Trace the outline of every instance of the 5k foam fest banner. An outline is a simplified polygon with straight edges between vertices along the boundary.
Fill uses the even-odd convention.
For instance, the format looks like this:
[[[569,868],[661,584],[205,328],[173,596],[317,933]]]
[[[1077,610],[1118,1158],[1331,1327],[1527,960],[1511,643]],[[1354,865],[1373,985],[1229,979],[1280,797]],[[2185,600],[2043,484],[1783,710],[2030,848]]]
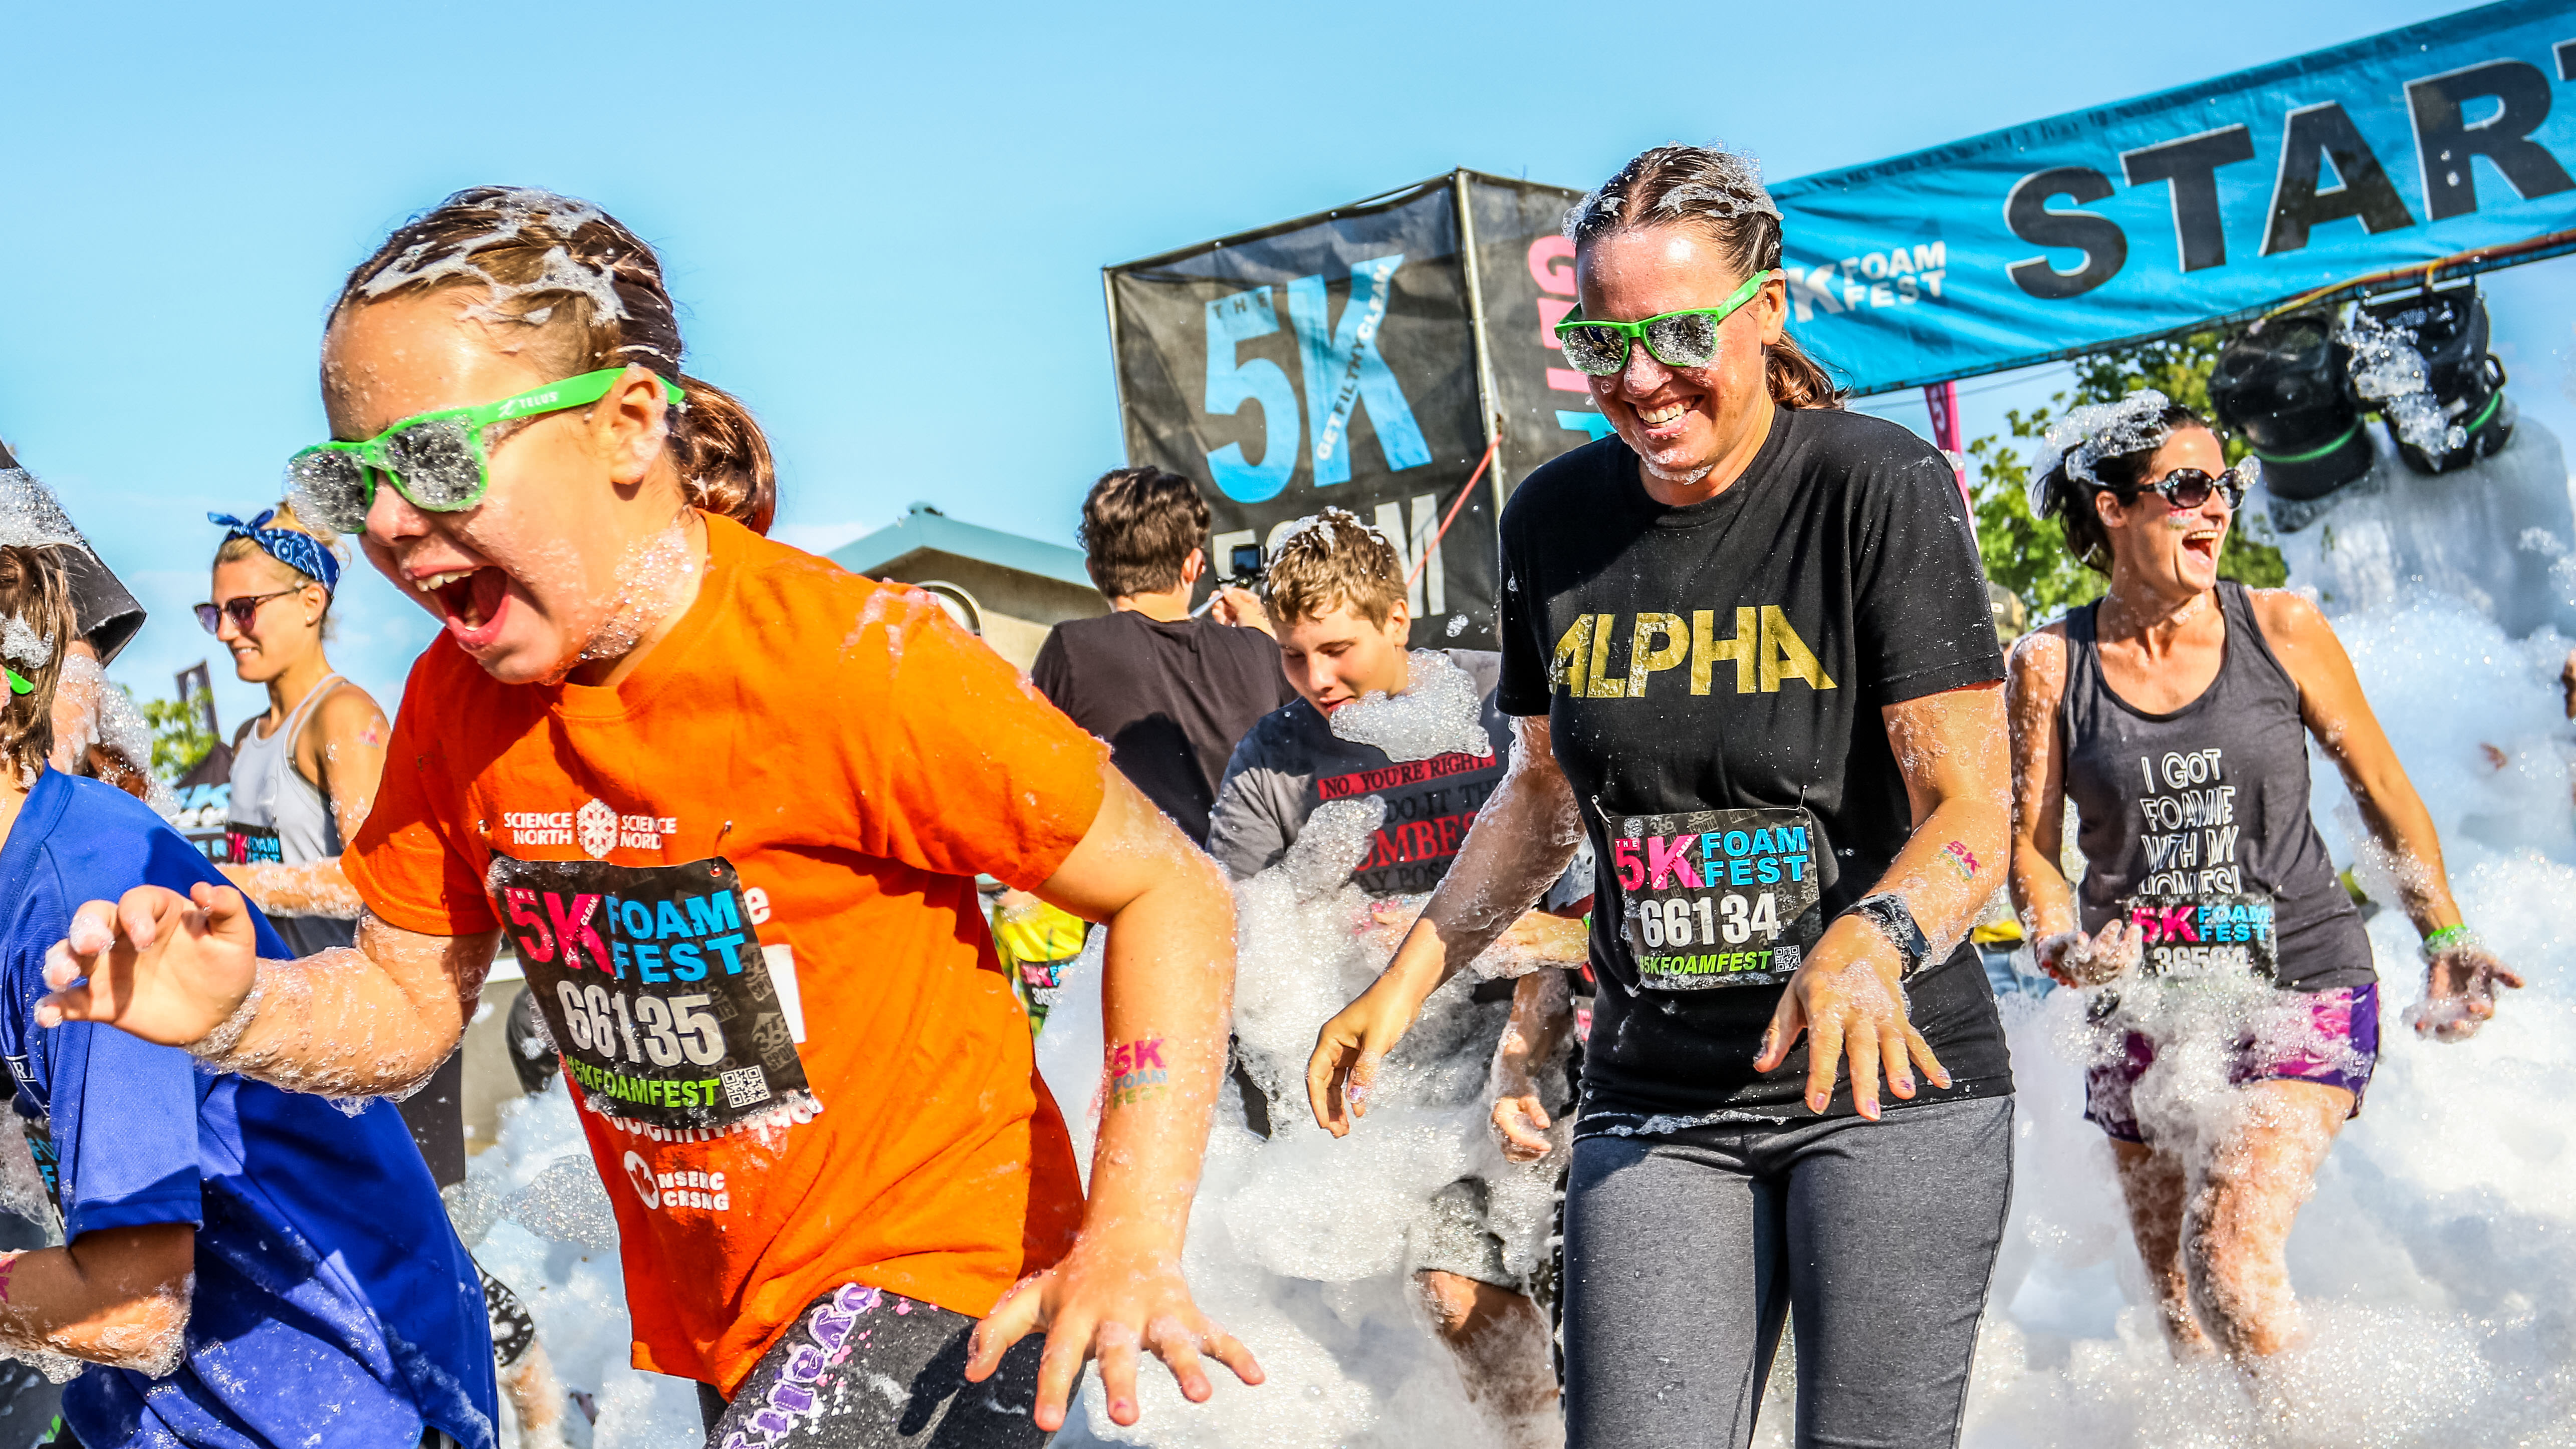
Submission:
[[[1225,573],[1236,545],[1262,543],[1266,559],[1282,528],[1327,506],[1342,506],[1376,525],[1420,571],[1410,598],[1416,647],[1492,647],[1497,505],[1512,483],[1555,454],[1608,431],[1580,375],[1565,367],[1549,327],[1575,303],[1570,246],[1558,232],[1576,191],[1460,171],[1336,210],[1105,270],[1129,462],[1164,467],[1200,482],[1212,506],[1211,564]],[[1497,456],[1443,538],[1439,527],[1492,442]]]
[[[2076,112],[1849,170],[1779,184],[1795,334],[1865,394],[2035,363],[2266,306],[2361,274],[2576,229],[2576,2],[2511,0],[2113,106]],[[2491,262],[2500,266],[2566,250],[2563,243]]]

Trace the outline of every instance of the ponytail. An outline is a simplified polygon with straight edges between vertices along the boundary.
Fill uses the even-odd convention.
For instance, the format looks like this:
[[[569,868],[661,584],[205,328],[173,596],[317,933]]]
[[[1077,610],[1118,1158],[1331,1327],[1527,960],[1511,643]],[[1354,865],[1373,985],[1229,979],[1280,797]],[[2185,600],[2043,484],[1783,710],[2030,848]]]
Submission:
[[[672,415],[671,451],[691,503],[704,512],[724,515],[760,534],[768,533],[778,504],[774,461],[766,438],[752,414],[737,398],[702,380],[684,376],[680,382],[687,394],[686,406]]]

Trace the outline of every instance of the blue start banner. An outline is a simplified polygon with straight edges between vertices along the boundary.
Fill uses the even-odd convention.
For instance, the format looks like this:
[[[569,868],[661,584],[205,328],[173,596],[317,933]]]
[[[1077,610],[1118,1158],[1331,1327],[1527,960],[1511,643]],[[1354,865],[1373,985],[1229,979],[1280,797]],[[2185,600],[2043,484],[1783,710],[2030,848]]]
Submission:
[[[2068,114],[1842,172],[1806,176],[1778,185],[1795,335],[1866,394],[2036,363],[2262,308],[2366,273],[2475,252],[2514,251],[2464,260],[2464,269],[2528,261],[2576,246],[2576,159],[2576,28],[2576,0],[2512,0],[2109,107]]]

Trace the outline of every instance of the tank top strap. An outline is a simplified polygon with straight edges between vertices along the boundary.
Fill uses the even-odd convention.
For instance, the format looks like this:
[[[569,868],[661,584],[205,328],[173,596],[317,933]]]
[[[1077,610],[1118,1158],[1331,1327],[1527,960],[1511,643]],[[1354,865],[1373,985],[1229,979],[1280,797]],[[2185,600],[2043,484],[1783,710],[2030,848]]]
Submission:
[[[290,777],[316,791],[320,788],[304,781],[294,769],[296,742],[306,722],[322,700],[345,682],[335,671],[320,680],[270,738],[278,748],[273,769],[282,783]]]
[[[286,754],[292,754],[293,742],[310,715],[324,698],[346,681],[334,671],[320,680],[282,724],[278,732],[287,742]]]
[[[2103,684],[2098,645],[2098,614],[2101,601],[2097,601],[2070,610],[2066,616],[2066,673],[2058,711],[2064,738],[2074,740],[2099,705]]]
[[[2216,585],[2230,642],[2225,669],[2229,672],[2246,672],[2267,687],[2285,691],[2294,702],[2302,696],[2297,683],[2269,644],[2251,607],[2250,592],[2240,583],[2222,580]]]

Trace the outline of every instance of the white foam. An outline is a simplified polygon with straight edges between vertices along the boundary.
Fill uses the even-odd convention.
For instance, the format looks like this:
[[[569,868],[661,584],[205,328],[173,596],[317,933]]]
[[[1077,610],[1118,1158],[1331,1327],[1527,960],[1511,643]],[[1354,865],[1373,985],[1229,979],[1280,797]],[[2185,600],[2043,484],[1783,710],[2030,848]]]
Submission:
[[[1398,763],[1457,753],[1489,757],[1493,753],[1491,739],[1483,724],[1483,697],[1472,676],[1441,651],[1415,650],[1409,656],[1410,682],[1403,694],[1371,693],[1333,712],[1327,720],[1336,737],[1377,747]]]

